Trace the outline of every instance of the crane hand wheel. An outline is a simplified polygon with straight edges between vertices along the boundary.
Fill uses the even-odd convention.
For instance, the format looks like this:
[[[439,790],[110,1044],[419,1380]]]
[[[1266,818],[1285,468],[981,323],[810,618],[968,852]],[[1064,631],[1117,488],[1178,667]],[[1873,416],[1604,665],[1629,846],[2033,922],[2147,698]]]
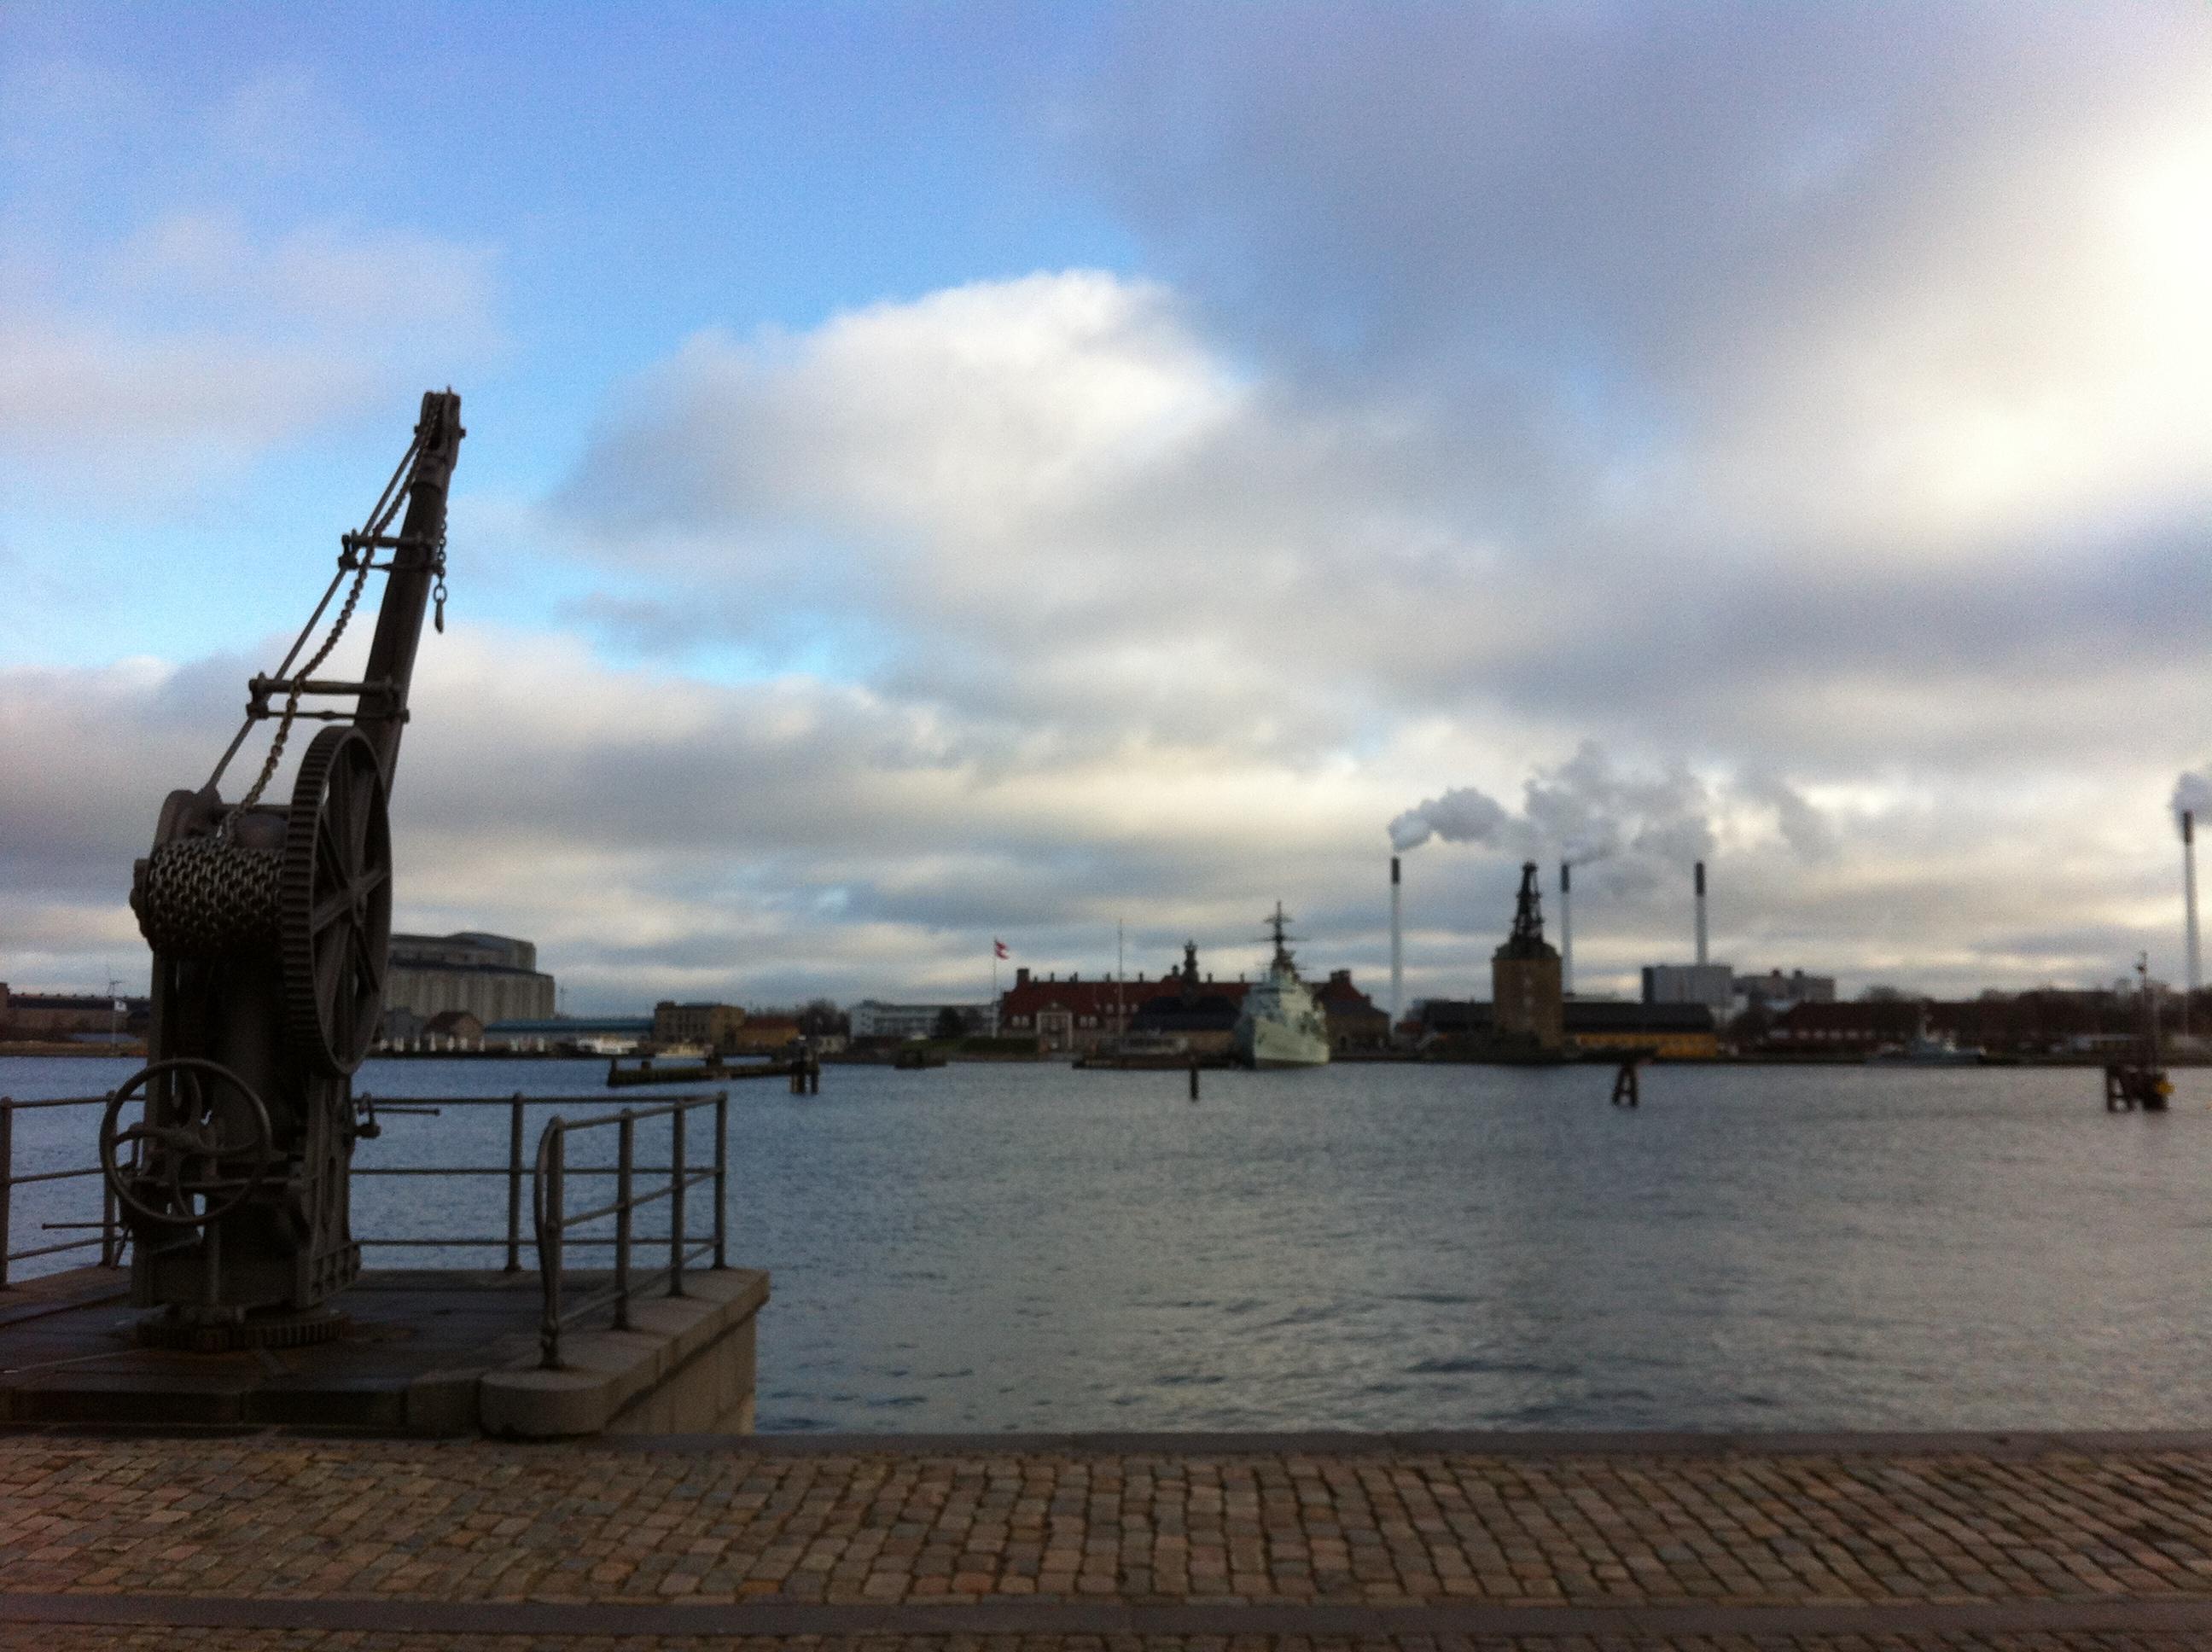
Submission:
[[[150,1063],[108,1097],[99,1137],[100,1165],[107,1184],[126,1212],[143,1224],[177,1228],[204,1227],[241,1203],[265,1179],[276,1157],[270,1122],[262,1099],[235,1073],[217,1063],[198,1058],[177,1058]],[[173,1073],[186,1104],[170,1109],[176,1122],[119,1127],[122,1110],[150,1080]],[[244,1139],[228,1139],[202,1074],[229,1086],[244,1102]],[[133,1162],[122,1162],[126,1149]]]
[[[360,1066],[377,1034],[386,968],[391,914],[391,849],[385,781],[374,744],[356,728],[331,726],[317,734],[302,759],[289,809],[279,876],[278,933],[285,980],[286,1028],[291,1048],[315,1070],[329,1077],[348,1077]]]

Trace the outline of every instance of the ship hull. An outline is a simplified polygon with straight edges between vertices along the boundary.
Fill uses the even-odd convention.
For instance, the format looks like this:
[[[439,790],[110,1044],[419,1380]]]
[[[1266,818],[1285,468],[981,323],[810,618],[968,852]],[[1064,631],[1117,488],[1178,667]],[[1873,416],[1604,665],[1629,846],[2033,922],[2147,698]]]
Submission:
[[[1331,1054],[1326,1039],[1273,1019],[1255,1019],[1238,1027],[1237,1051],[1246,1065],[1260,1071],[1328,1065]]]

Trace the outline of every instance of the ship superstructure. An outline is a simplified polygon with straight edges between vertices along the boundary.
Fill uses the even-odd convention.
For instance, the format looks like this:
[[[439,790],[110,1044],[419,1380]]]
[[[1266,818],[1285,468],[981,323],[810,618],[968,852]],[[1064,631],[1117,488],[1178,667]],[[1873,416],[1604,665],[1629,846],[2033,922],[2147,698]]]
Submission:
[[[1297,976],[1287,933],[1288,919],[1279,902],[1269,920],[1274,951],[1267,975],[1246,994],[1235,1034],[1238,1059],[1254,1068],[1277,1068],[1325,1065],[1331,1058],[1325,1017],[1312,994]]]

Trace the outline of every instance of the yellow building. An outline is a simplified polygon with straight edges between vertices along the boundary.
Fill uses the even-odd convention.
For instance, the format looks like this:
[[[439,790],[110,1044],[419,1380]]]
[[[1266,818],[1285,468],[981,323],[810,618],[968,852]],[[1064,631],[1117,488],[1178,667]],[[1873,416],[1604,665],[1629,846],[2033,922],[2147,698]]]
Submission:
[[[714,1053],[730,1053],[738,1048],[748,1017],[740,1006],[715,1003],[680,1004],[664,1000],[655,1006],[652,1036],[654,1044],[664,1048],[679,1045],[698,1046]]]
[[[1566,1035],[1583,1054],[1645,1054],[1665,1060],[1711,1060],[1719,1054],[1718,1036],[1710,1010],[1703,1005],[1630,1003],[1577,1000],[1565,1005],[1564,1025]]]

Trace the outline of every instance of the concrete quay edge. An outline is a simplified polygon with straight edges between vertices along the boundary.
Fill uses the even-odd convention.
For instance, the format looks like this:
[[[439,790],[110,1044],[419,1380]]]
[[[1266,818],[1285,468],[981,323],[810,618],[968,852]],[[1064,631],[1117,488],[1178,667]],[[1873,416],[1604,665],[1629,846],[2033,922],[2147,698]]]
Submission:
[[[2212,1452],[2212,1429],[2204,1430],[1513,1430],[1102,1431],[975,1433],[771,1432],[738,1436],[679,1434],[615,1436],[575,1443],[628,1452],[742,1452],[767,1455],[960,1455],[1029,1454],[1079,1455],[1468,1455],[1516,1458],[1562,1456],[1942,1455],[1962,1454],[1999,1459],[2115,1452]]]
[[[633,1299],[630,1310],[632,1329],[579,1330],[563,1333],[561,1369],[542,1370],[533,1354],[479,1376],[473,1391],[477,1424],[489,1436],[521,1442],[599,1436],[624,1408],[657,1387],[757,1314],[770,1297],[767,1274],[748,1270],[695,1272],[685,1276],[685,1296]],[[694,1440],[726,1436],[690,1436]]]
[[[704,1603],[532,1599],[467,1601],[421,1598],[17,1593],[0,1594],[0,1625],[82,1625],[414,1634],[622,1637],[942,1636],[1333,1637],[1368,1639],[1447,1636],[1676,1638],[1743,1637],[1838,1637],[1917,1635],[2212,1635],[2212,1600],[1804,1606],[1425,1604],[1407,1606],[1307,1604],[1228,1605],[1007,1600],[931,1604]]]

